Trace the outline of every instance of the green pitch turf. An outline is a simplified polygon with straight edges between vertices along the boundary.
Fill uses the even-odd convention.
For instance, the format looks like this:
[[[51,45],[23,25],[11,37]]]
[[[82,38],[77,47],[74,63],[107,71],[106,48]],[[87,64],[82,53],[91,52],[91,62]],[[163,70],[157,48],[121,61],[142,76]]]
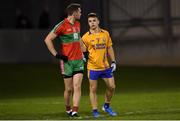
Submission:
[[[115,73],[116,85],[116,91],[112,101],[111,105],[114,110],[118,112],[118,116],[114,117],[109,116],[101,110],[101,107],[104,102],[103,95],[104,97],[105,86],[102,80],[99,80],[98,93],[99,110],[101,115],[100,120],[105,120],[103,119],[112,120],[125,120],[123,119],[132,120],[130,119],[139,120],[143,120],[141,119],[150,120],[156,119],[163,120],[167,120],[180,119],[180,68],[170,67],[119,67]],[[69,120],[69,117],[65,113],[64,109],[63,92],[64,88],[62,79],[60,75],[58,75],[58,69],[57,65],[39,64],[21,64],[17,65],[9,64],[0,64],[0,119],[3,120],[8,119],[21,120],[19,119],[29,120],[33,119],[44,120],[48,119],[53,120],[57,120],[62,119]],[[79,113],[84,120],[94,119],[92,116],[88,93],[88,81],[85,75],[82,86],[82,97],[81,99]]]

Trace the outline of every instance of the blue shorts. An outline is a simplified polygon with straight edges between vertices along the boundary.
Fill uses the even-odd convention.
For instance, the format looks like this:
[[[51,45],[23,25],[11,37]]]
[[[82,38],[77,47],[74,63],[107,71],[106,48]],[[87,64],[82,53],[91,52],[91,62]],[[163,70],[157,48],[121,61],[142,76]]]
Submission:
[[[100,78],[112,78],[113,76],[112,69],[111,68],[107,68],[109,69],[99,71],[95,70],[89,70],[89,79],[94,80],[98,80]]]

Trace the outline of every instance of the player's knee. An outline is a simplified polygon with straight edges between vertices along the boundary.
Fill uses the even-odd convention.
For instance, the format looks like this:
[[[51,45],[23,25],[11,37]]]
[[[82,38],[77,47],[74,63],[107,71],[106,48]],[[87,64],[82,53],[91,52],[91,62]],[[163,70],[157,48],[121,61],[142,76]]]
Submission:
[[[74,86],[74,90],[81,90],[81,85],[79,84],[75,84]]]
[[[97,86],[90,86],[90,92],[92,93],[96,93],[97,88],[95,87]]]
[[[64,90],[68,93],[72,93],[73,92],[73,88],[71,87],[67,88]]]
[[[109,85],[109,90],[114,91],[116,86],[114,85]]]

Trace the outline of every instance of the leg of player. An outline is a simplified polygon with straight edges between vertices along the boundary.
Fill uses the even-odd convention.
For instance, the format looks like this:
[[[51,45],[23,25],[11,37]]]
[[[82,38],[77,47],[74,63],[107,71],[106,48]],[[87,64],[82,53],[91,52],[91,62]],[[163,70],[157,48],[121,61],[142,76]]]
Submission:
[[[80,100],[81,96],[81,86],[83,75],[82,73],[78,73],[74,75],[73,78],[73,86],[74,90],[73,97],[73,109],[72,116],[75,116],[73,117],[78,116],[77,114]]]
[[[110,103],[110,102],[115,90],[115,84],[113,76],[112,78],[103,78],[103,79],[105,82],[107,87],[105,95],[105,102]]]
[[[110,103],[115,90],[115,84],[114,77],[110,78],[103,78],[104,82],[105,81],[107,88],[105,94],[105,102],[102,109],[110,115],[112,116],[116,116],[118,114],[116,112],[112,111],[112,109],[110,107]]]
[[[89,85],[90,92],[89,96],[90,94],[90,100],[92,107],[93,111],[93,115],[95,118],[99,117],[98,107],[97,94],[96,92],[98,83],[97,81],[99,77],[100,73],[99,71],[89,70],[88,71]]]
[[[95,118],[99,117],[98,106],[97,95],[96,90],[97,92],[97,83],[98,85],[97,80],[93,80],[89,79],[89,87],[90,93],[89,94],[92,107],[93,111],[93,115]]]
[[[97,109],[97,104],[98,106],[97,101],[97,96],[96,92],[97,88],[97,80],[91,80],[90,78],[89,82],[90,86],[89,84],[90,88],[89,86],[90,90],[90,98],[91,104],[93,109]]]
[[[73,91],[73,82],[72,78],[64,78],[64,82],[65,88],[64,93],[64,97],[66,109],[66,113],[69,115],[71,115],[72,109],[71,111],[71,106],[70,102]]]
[[[89,79],[90,88],[89,86],[90,90],[90,101],[92,106],[93,112],[93,116],[96,117],[94,118],[99,117],[99,113],[97,107],[98,106],[97,95],[96,91],[97,89],[97,80],[93,80]]]

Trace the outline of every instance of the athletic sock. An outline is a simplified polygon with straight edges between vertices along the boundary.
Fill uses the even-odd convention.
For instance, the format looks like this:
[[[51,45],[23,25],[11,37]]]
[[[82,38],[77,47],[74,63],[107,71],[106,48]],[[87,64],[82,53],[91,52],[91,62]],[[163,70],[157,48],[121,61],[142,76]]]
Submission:
[[[71,106],[66,105],[66,111],[69,111],[67,112],[71,111]]]
[[[74,112],[78,112],[78,107],[77,106],[73,106],[72,112],[73,111]]]
[[[93,109],[93,113],[98,112],[98,110],[97,109]]]
[[[109,108],[110,103],[104,103],[104,108],[107,108],[105,109]]]

